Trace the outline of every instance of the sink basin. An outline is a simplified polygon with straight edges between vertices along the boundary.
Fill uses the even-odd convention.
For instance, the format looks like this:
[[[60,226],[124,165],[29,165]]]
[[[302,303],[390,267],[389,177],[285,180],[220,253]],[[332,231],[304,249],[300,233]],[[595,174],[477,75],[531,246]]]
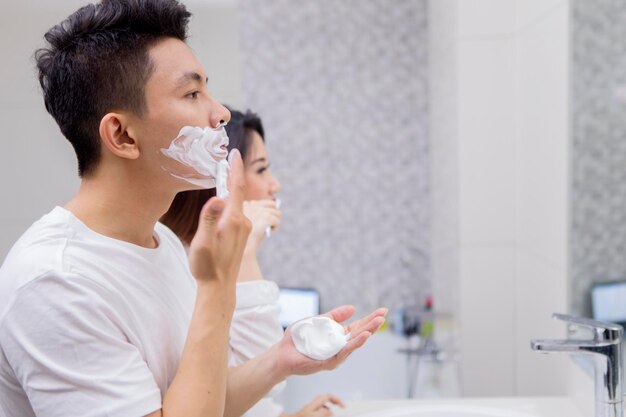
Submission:
[[[538,417],[538,415],[498,408],[478,406],[458,405],[445,405],[419,405],[381,410],[360,415],[363,417]]]
[[[361,401],[349,402],[345,409],[334,410],[335,417],[564,417],[583,417],[583,415],[568,397],[501,397],[499,398],[460,398],[454,399],[388,400]]]

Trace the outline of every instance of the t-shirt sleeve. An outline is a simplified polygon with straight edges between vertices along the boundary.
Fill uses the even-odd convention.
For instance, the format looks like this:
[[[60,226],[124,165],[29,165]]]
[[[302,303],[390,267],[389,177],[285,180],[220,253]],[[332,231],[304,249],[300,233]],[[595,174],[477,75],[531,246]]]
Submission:
[[[161,408],[161,393],[136,341],[132,342],[131,320],[119,298],[112,291],[81,277],[55,274],[48,274],[32,281],[18,291],[8,308],[0,329],[0,345],[11,368],[27,395],[35,414],[53,417],[79,416],[90,417],[144,416]]]
[[[236,304],[231,325],[229,346],[231,350],[230,365],[237,366],[261,354],[280,341],[284,333],[279,320],[280,308],[278,304],[279,290],[277,285],[273,281],[259,280],[238,283],[236,289]],[[243,417],[278,417],[283,413],[283,407],[273,398],[285,388],[285,380],[275,386],[259,401],[245,413]]]
[[[231,365],[238,365],[257,356],[266,351],[273,345],[279,342],[284,334],[279,321],[278,288],[274,282],[262,280],[239,282],[236,289],[236,304],[231,325],[229,345],[231,349]]]

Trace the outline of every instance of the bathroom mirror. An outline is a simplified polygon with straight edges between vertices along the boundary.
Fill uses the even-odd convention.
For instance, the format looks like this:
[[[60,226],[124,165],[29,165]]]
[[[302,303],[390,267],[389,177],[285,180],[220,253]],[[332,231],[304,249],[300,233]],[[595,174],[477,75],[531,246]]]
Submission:
[[[273,171],[282,182],[283,224],[264,249],[261,262],[267,277],[286,287],[310,287],[321,293],[322,311],[343,303],[354,304],[360,314],[382,304],[393,310],[424,307],[427,297],[433,297],[435,311],[454,318],[444,324],[451,350],[457,354],[463,396],[557,395],[565,392],[567,360],[539,357],[527,348],[533,337],[565,337],[565,327],[550,320],[552,311],[591,315],[589,290],[594,283],[626,278],[626,150],[625,131],[626,75],[625,5],[617,1],[545,0],[320,0],[313,2],[242,0],[188,0],[189,9],[194,13],[189,42],[210,74],[209,88],[218,99],[239,109],[251,108],[263,118]],[[55,204],[62,204],[78,187],[73,153],[44,109],[31,58],[45,30],[84,3],[78,0],[48,2],[10,1],[0,19],[0,44],[4,64],[0,68],[0,125],[4,126],[5,150],[0,157],[5,204],[0,209],[0,253],[3,257],[26,227]]]

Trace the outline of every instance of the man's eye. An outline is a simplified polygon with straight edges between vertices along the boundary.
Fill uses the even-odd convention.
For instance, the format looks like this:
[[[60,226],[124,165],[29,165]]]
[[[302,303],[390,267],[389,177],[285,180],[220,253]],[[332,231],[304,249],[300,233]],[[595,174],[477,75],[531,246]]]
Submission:
[[[267,169],[267,167],[261,167],[263,168],[259,168],[257,171],[257,174],[263,174]]]
[[[187,95],[189,98],[196,99],[198,98],[199,91],[195,91],[193,92],[192,92]]]

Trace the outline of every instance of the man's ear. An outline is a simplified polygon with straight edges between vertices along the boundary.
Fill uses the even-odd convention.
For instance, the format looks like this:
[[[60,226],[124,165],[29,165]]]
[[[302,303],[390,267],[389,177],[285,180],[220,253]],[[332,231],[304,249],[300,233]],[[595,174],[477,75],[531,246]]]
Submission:
[[[104,146],[112,153],[119,157],[127,159],[137,159],[140,155],[139,143],[129,131],[128,127],[129,119],[126,115],[119,113],[107,113],[101,120],[99,128],[99,134]]]

